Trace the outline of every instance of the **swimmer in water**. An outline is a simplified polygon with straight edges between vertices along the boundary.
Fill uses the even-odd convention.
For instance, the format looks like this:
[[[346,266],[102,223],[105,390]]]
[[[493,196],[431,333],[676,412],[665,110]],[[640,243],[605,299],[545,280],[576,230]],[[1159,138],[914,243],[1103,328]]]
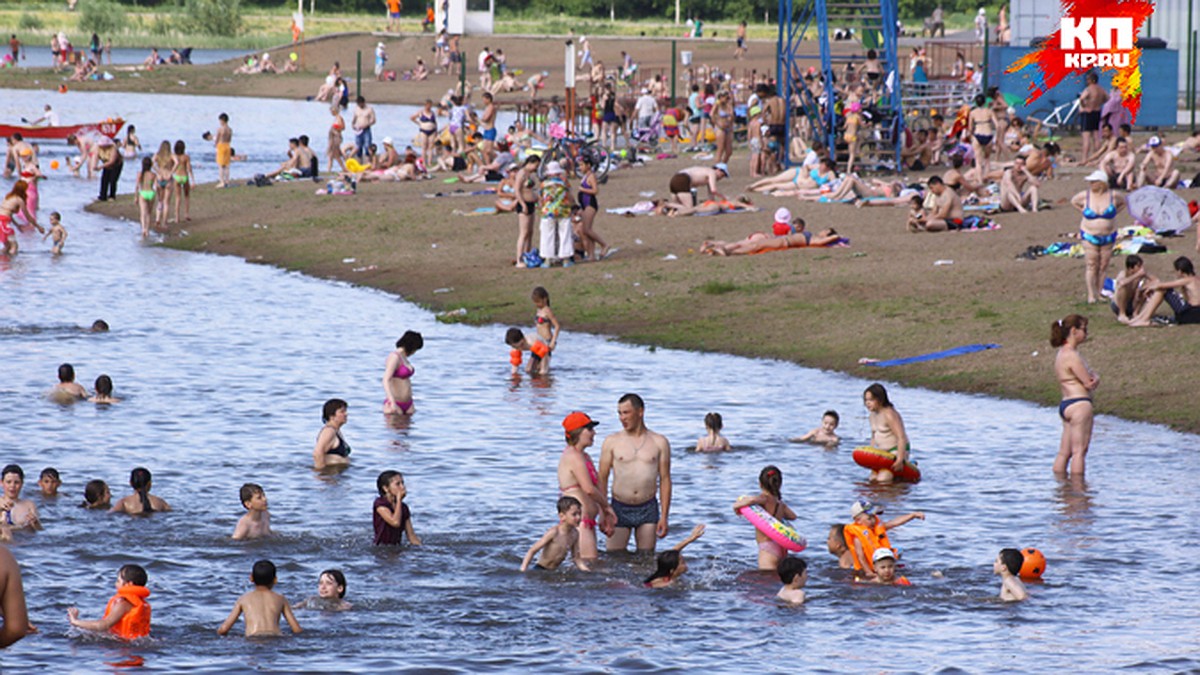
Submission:
[[[407,331],[395,342],[396,348],[388,357],[385,364],[385,372],[382,379],[386,397],[383,408],[384,414],[399,414],[410,415],[415,412],[412,393],[411,378],[415,371],[408,358],[423,347],[423,337],[419,332]]]
[[[96,380],[94,384],[95,388],[95,395],[89,398],[88,401],[99,404],[114,404],[122,400],[113,396],[113,384],[111,379],[107,374],[102,374]]]
[[[869,412],[869,421],[872,431],[871,447],[891,453],[895,459],[891,467],[887,469],[871,470],[870,482],[892,483],[895,473],[901,470],[911,451],[911,446],[905,430],[903,420],[890,401],[885,388],[880,383],[874,383],[864,391],[864,404]]]
[[[373,504],[373,521],[375,534],[374,545],[401,545],[404,534],[408,536],[411,545],[420,546],[422,542],[414,531],[410,509],[404,502],[407,492],[403,476],[399,471],[385,470],[377,477],[377,489],[380,495]]]
[[[840,438],[835,432],[840,422],[840,418],[837,412],[833,410],[826,410],[823,415],[820,426],[811,430],[802,436],[797,438],[791,439],[791,442],[798,442],[831,445],[835,445],[840,442]]]
[[[842,569],[850,569],[854,567],[854,553],[850,550],[845,537],[845,524],[831,524],[827,540],[827,549],[829,553],[838,557],[838,566]]]
[[[349,457],[351,449],[342,436],[341,429],[347,422],[348,410],[348,404],[344,400],[335,398],[327,401],[324,405],[322,414],[325,425],[319,432],[313,452],[313,468],[317,470],[324,470],[331,467],[344,467],[349,464]]]
[[[109,509],[111,506],[111,493],[106,483],[102,480],[97,480],[88,481],[85,487],[84,496],[84,500],[79,507],[92,510],[99,509]]]
[[[586,449],[594,444],[596,423],[585,412],[573,411],[566,416],[562,423],[567,444],[561,454],[557,469],[557,477],[561,496],[575,498],[581,505],[581,515],[579,531],[579,551],[582,559],[593,560],[598,557],[597,526],[607,535],[612,535],[617,520],[616,515],[605,495],[598,487],[598,476],[594,463]]]
[[[523,572],[527,570],[535,555],[542,552],[534,566],[549,571],[556,570],[565,560],[569,552],[579,570],[590,571],[586,561],[580,556],[579,535],[582,516],[582,507],[578,499],[568,496],[562,496],[557,503],[559,522],[548,530],[542,537],[529,548],[524,557],[520,569]]]
[[[656,561],[657,567],[655,572],[643,582],[645,586],[652,589],[663,588],[673,585],[688,569],[688,565],[682,555],[682,551],[686,546],[700,538],[705,533],[705,525],[701,524],[695,527],[689,536],[669,550],[658,554]]]
[[[131,473],[129,484],[134,491],[134,494],[123,497],[110,509],[110,513],[126,513],[132,515],[143,515],[158,511],[170,511],[171,507],[166,501],[150,493],[152,482],[151,472],[143,467],[136,467]]]
[[[298,602],[293,605],[293,609],[310,609],[324,611],[345,611],[352,608],[352,604],[344,600],[347,584],[344,574],[338,569],[329,569],[321,572],[318,579],[317,594]]]
[[[129,563],[119,569],[116,585],[117,592],[110,600],[102,618],[98,620],[80,620],[78,608],[72,607],[67,609],[69,623],[73,626],[87,631],[108,634],[124,640],[130,640],[147,637],[150,633],[151,607],[144,599],[150,594],[147,588],[148,576],[144,568]]]
[[[742,497],[733,504],[733,512],[738,515],[745,506],[757,505],[777,520],[794,520],[798,515],[782,500],[781,493],[782,475],[777,467],[770,465],[760,471],[759,481],[761,490],[760,494],[752,497]],[[787,551],[755,527],[755,534],[758,550],[758,570],[763,571],[775,570],[781,561],[788,557]]]
[[[239,497],[247,512],[240,518],[232,535],[232,539],[237,540],[262,538],[269,537],[272,533],[270,527],[270,516],[264,490],[260,485],[252,483],[246,483],[239,489]]]
[[[38,485],[42,496],[46,498],[53,498],[58,497],[58,490],[62,482],[58,471],[53,467],[45,467],[39,476]]]
[[[55,386],[52,396],[60,402],[72,402],[76,400],[87,399],[89,394],[84,387],[75,382],[75,371],[71,364],[64,363],[59,366],[58,371],[59,383]]]
[[[3,488],[3,494],[0,498],[0,525],[7,531],[13,529],[23,529],[38,530],[42,529],[36,506],[31,500],[21,498],[20,494],[24,483],[24,474],[22,468],[14,463],[4,467],[0,474],[0,482]]]
[[[884,547],[875,551],[872,558],[876,574],[869,579],[874,583],[886,585],[909,586],[912,585],[905,576],[896,576],[896,559],[892,549]]]
[[[696,452],[710,452],[727,451],[731,449],[729,441],[719,433],[723,427],[723,420],[721,415],[715,412],[711,412],[705,415],[704,421],[707,433],[706,436],[699,438],[695,447]]]
[[[90,332],[96,333],[109,332],[110,328],[108,323],[102,319],[98,319],[93,322],[91,327]]]
[[[1053,465],[1054,473],[1063,477],[1069,472],[1082,476],[1085,472],[1085,459],[1089,448],[1092,432],[1094,411],[1091,393],[1098,387],[1099,378],[1088,366],[1077,349],[1088,337],[1088,319],[1076,314],[1072,314],[1051,324],[1050,345],[1058,348],[1054,366],[1056,378],[1060,384],[1061,398],[1059,406],[1059,414],[1062,421],[1062,432],[1059,450]]]
[[[807,569],[807,563],[800,557],[787,557],[780,562],[777,569],[781,581],[784,585],[777,594],[777,598],[791,605],[799,605],[805,603],[806,597],[803,588],[808,580]]]
[[[1022,601],[1028,598],[1028,594],[1025,586],[1018,575],[1024,562],[1024,556],[1020,550],[1011,548],[1001,549],[993,563],[993,572],[1001,577],[1001,587],[999,597],[1002,601],[1009,602]]]
[[[277,580],[276,566],[268,560],[260,560],[254,564],[250,578],[255,588],[239,597],[230,614],[217,630],[218,635],[225,636],[244,613],[245,637],[261,635],[281,635],[279,620],[282,614],[294,634],[300,633],[302,629],[295,617],[291,607],[284,596],[272,590]]]

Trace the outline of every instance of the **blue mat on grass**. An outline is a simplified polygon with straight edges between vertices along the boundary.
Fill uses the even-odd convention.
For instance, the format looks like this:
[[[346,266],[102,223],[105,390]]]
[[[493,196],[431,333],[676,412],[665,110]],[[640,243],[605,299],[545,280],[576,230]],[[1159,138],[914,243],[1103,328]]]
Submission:
[[[974,344],[957,347],[942,351],[904,358],[883,361],[869,362],[863,365],[878,367],[888,367],[935,360],[993,349],[1000,348],[999,344],[990,343],[986,344]]]

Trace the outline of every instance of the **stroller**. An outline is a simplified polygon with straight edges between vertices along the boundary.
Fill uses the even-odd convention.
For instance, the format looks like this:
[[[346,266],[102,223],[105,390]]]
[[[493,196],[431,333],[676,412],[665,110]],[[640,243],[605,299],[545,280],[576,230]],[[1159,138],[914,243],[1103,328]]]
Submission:
[[[649,126],[636,128],[633,135],[633,141],[639,152],[653,154],[657,152],[658,143],[663,136],[662,111],[655,113]]]

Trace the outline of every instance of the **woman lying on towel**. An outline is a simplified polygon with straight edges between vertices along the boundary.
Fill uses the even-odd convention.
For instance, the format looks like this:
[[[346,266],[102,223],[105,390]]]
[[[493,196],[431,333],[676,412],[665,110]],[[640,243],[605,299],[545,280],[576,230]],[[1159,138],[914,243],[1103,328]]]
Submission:
[[[733,242],[715,241],[704,241],[699,251],[706,254],[720,256],[741,255],[750,255],[793,248],[828,247],[838,243],[842,238],[831,228],[822,231],[815,235],[803,230],[803,221],[801,220],[796,233],[782,236],[773,236],[760,232],[756,232],[741,240]]]
[[[722,213],[734,213],[754,211],[759,209],[744,195],[739,195],[733,200],[707,200],[695,206],[686,206],[677,202],[669,201],[663,202],[658,209],[659,213],[671,217],[716,215]]]

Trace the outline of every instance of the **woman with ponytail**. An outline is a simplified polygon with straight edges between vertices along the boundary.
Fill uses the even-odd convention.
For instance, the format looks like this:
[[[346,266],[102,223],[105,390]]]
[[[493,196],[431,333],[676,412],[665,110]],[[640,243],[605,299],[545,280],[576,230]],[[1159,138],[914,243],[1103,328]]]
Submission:
[[[1092,393],[1099,384],[1099,377],[1089,368],[1077,348],[1087,339],[1088,319],[1076,314],[1072,314],[1051,324],[1050,344],[1058,349],[1054,366],[1061,393],[1059,413],[1063,425],[1059,451],[1053,465],[1054,474],[1065,476],[1069,471],[1081,477],[1085,471],[1085,458],[1089,448],[1093,425],[1093,410]]]
[[[110,513],[126,513],[132,515],[148,514],[157,511],[170,511],[171,507],[166,501],[150,493],[152,481],[151,471],[143,467],[137,467],[131,472],[130,485],[134,493],[119,500],[110,511]]]

